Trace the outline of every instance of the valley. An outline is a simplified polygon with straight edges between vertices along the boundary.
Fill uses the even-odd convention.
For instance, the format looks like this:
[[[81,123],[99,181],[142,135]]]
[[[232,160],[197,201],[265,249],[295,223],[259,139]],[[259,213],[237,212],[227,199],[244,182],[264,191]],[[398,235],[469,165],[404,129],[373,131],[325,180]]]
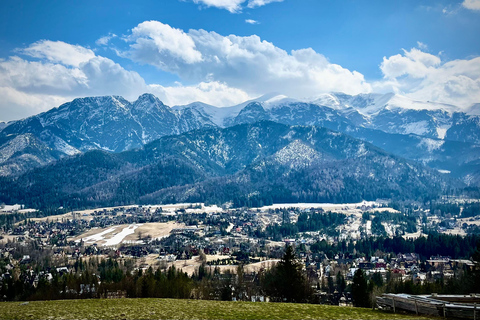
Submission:
[[[325,95],[309,102],[269,95],[234,107],[221,109],[198,103],[187,106],[167,107],[153,95],[145,94],[132,104],[121,97],[102,97],[78,99],[38,116],[11,123],[0,132],[3,140],[0,182],[0,199],[3,203],[0,216],[0,267],[4,299],[73,298],[140,297],[211,299],[215,300],[282,301],[271,280],[286,261],[288,248],[295,248],[295,267],[302,276],[296,281],[305,288],[300,301],[358,306],[359,298],[352,289],[359,274],[369,279],[372,286],[361,294],[373,295],[363,305],[374,303],[373,294],[379,290],[403,292],[408,284],[420,293],[432,290],[464,293],[477,283],[469,278],[476,263],[480,230],[478,175],[480,148],[473,127],[459,129],[452,119],[468,119],[469,126],[477,121],[474,115],[456,114],[453,106],[419,103],[393,95]],[[405,103],[424,106],[423,110],[406,109]],[[470,136],[454,136],[457,129],[465,133],[473,129]],[[442,285],[445,280],[457,289]],[[76,123],[86,113],[89,118]]]
[[[184,272],[190,277],[196,277],[201,272],[226,274],[237,273],[239,265],[246,274],[259,274],[277,264],[286,245],[292,245],[296,247],[302,265],[318,283],[323,283],[334,274],[339,278],[338,272],[350,283],[353,271],[360,266],[368,273],[378,273],[385,277],[392,271],[401,272],[403,281],[422,279],[420,283],[428,283],[429,269],[406,269],[397,255],[386,254],[391,250],[399,250],[399,256],[406,248],[419,241],[429,241],[430,237],[449,237],[460,234],[469,239],[477,239],[480,232],[480,216],[467,217],[471,207],[476,212],[480,204],[479,200],[451,198],[448,202],[427,208],[419,203],[396,204],[385,201],[366,201],[340,204],[322,203],[277,204],[254,208],[235,208],[208,206],[202,203],[189,203],[170,205],[134,205],[74,211],[35,219],[35,210],[19,209],[24,206],[5,207],[1,239],[1,251],[5,259],[3,278],[8,278],[12,271],[42,260],[45,254],[51,255],[50,265],[63,272],[73,272],[80,261],[102,261],[114,258],[120,264],[130,265],[130,272],[145,272],[175,268]],[[448,255],[452,262],[471,254],[472,247],[466,246],[462,252],[450,247],[434,247],[429,251],[413,252],[416,266],[422,261],[434,261],[439,254]],[[369,249],[373,264],[364,256],[356,256],[354,247],[368,242],[377,241],[393,240],[403,244],[398,248]],[[450,269],[441,270],[442,277],[454,277],[453,265]],[[43,273],[33,275],[38,282]]]
[[[479,0],[433,1],[305,1],[283,0],[54,1],[0,0],[1,25],[0,30],[0,319],[419,319],[442,318],[480,319],[480,93]]]

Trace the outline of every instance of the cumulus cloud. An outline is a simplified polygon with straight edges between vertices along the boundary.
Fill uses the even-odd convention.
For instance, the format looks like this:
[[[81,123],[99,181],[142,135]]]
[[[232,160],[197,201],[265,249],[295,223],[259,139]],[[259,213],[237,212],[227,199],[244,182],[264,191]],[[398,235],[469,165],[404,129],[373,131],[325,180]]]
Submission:
[[[109,59],[96,55],[89,49],[76,45],[71,45],[63,42],[42,40],[31,45],[25,49],[17,50],[16,51],[36,60],[30,60],[17,56],[12,56],[6,59],[0,59],[0,94],[2,98],[0,102],[0,113],[3,121],[21,118],[45,111],[75,97],[99,95],[122,95],[129,99],[135,98],[141,93],[146,91],[148,87],[142,77],[136,72],[126,70],[118,64]]]
[[[138,25],[126,39],[130,44],[129,49],[122,55],[141,63],[148,63],[168,72],[175,73],[185,80],[191,82],[217,81],[242,90],[251,95],[261,94],[272,91],[278,91],[294,97],[309,96],[324,92],[335,91],[342,91],[353,94],[371,91],[371,87],[365,80],[362,74],[331,63],[322,55],[309,48],[287,52],[279,48],[255,35],[242,37],[234,35],[224,36],[217,33],[203,30],[189,30],[187,33],[156,21],[148,21]],[[182,37],[183,47],[162,41],[156,41],[159,29],[172,30]]]
[[[5,60],[0,61],[0,87],[10,87],[23,92],[39,94],[62,94],[73,91],[77,88],[86,86],[88,78],[77,68],[72,68],[59,64],[49,62],[35,61],[31,61],[25,60],[17,56],[13,56]]]
[[[475,58],[468,60],[456,60],[445,62],[441,61],[440,57],[413,48],[409,51],[403,50],[403,54],[394,55],[388,58],[384,57],[380,68],[384,75],[384,80],[374,84],[374,89],[381,91],[392,91],[404,94],[415,99],[433,101],[451,104],[463,107],[467,107],[480,101],[480,57]]]
[[[246,19],[245,22],[249,24],[256,25],[254,24],[259,24],[259,22],[255,20],[251,19]]]
[[[144,80],[135,72],[125,70],[118,64],[107,58],[96,56],[88,61],[80,64],[78,68],[74,68],[59,64],[41,61],[30,61],[14,56],[6,60],[0,61],[0,86],[12,88],[26,93],[54,95],[75,95],[73,96],[108,94],[119,94],[130,97],[146,87]]]
[[[415,78],[420,78],[424,77],[438,66],[441,62],[439,57],[423,52],[413,47],[410,51],[403,50],[405,53],[395,55],[388,58],[384,57],[380,68],[386,78],[393,79],[405,75]]]
[[[0,60],[0,121],[14,120],[44,111],[77,97],[100,95],[120,95],[130,100],[145,92],[152,92],[169,105],[185,104],[198,101],[218,106],[230,106],[269,92],[280,92],[294,98],[301,98],[327,92],[338,91],[350,94],[393,91],[418,100],[429,100],[467,107],[480,101],[480,57],[465,60],[443,61],[440,56],[425,52],[427,46],[419,42],[418,47],[403,51],[399,54],[383,58],[380,68],[384,78],[375,82],[367,82],[361,73],[349,70],[331,62],[323,55],[310,48],[295,50],[288,52],[255,35],[249,36],[223,35],[203,30],[184,31],[156,21],[145,21],[134,28],[127,36],[123,36],[126,46],[119,54],[139,63],[152,65],[164,71],[178,75],[187,85],[166,86],[154,83],[147,84],[137,72],[128,70],[112,60],[98,55],[88,48],[59,41],[40,40],[25,48],[15,50],[16,55]]]
[[[78,45],[73,45],[60,41],[41,40],[32,44],[28,47],[18,52],[35,58],[44,59],[52,62],[70,66],[78,67],[81,63],[89,60],[95,56],[94,52],[91,50]]]
[[[130,100],[135,100],[141,93],[150,92],[157,95],[169,105],[184,104],[200,101],[218,106],[224,106],[236,104],[251,98],[248,94],[240,89],[230,87],[223,83],[212,81],[204,81],[194,85],[162,86],[158,84],[146,84],[144,80],[137,72],[125,70],[122,66],[107,58],[93,54],[90,50],[77,45],[71,45],[61,42],[44,41],[33,44],[26,49],[15,50],[34,60],[30,60],[17,56],[12,56],[6,59],[0,59],[0,121],[7,121],[21,119],[50,109],[78,97],[102,95],[120,95]],[[187,65],[192,58],[187,54],[175,57]],[[68,54],[74,53],[73,57],[68,58]],[[180,45],[179,50],[186,49]]]
[[[0,95],[2,98],[0,102],[0,121],[8,122],[8,121],[21,119],[31,115],[40,113],[69,101],[73,100],[74,96],[61,96],[45,94],[26,93],[11,87],[4,87],[0,86]]]
[[[128,99],[132,99],[137,97],[139,93],[142,93],[146,87],[145,81],[137,72],[125,70],[122,66],[105,57],[98,56],[79,66],[81,71],[86,76],[87,80],[83,95],[121,95]]]
[[[163,69],[175,69],[177,65],[190,64],[197,63],[202,61],[202,54],[196,48],[195,43],[192,38],[183,31],[157,21],[146,21],[133,28],[131,35],[125,38],[126,41],[135,43],[130,45],[131,50],[126,52],[126,56],[139,62],[158,66]]]
[[[480,10],[480,0],[464,0],[462,4],[462,6],[468,9],[473,10]]]

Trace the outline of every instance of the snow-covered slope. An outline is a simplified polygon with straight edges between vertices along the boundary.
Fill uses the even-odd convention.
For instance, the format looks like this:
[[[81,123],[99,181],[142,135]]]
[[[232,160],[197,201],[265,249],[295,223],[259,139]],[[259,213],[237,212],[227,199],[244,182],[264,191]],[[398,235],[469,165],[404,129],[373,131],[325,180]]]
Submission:
[[[476,143],[480,142],[474,131],[480,131],[480,126],[476,126],[474,120],[479,118],[474,115],[469,115],[452,105],[430,102],[418,101],[399,95],[391,93],[385,94],[361,94],[353,96],[341,93],[331,93],[320,95],[316,97],[305,99],[306,102],[324,106],[337,110],[341,114],[353,121],[358,126],[380,130],[390,133],[405,134],[415,134],[431,138],[449,139]],[[449,131],[456,124],[461,126],[462,122],[467,128],[464,137]],[[469,113],[476,109],[472,106]],[[351,116],[355,116],[355,121]]]
[[[224,127],[224,120],[227,118],[237,114],[243,108],[237,106],[220,108],[200,102],[194,102],[187,105],[175,106],[171,108],[180,113],[184,113],[190,110],[194,110],[200,115],[209,121],[213,124],[220,127]]]
[[[54,149],[50,148],[36,137],[29,133],[26,134],[14,135],[9,136],[0,143],[0,176],[6,176],[21,173],[33,167],[37,167],[47,164],[60,158],[60,153]]]
[[[45,147],[55,152],[56,157],[43,157],[46,161],[29,161],[31,168],[27,164],[19,166],[20,172],[56,159],[63,156],[68,156],[94,149],[117,152],[138,148],[165,135],[179,134],[190,130],[216,126],[209,118],[193,109],[185,109],[177,111],[165,105],[157,98],[150,94],[144,94],[132,103],[118,96],[107,96],[80,98],[38,115],[10,123],[0,131],[0,150],[12,150],[12,137],[21,137],[25,135],[34,138]],[[35,156],[37,149],[30,147],[17,150],[15,154],[17,158],[21,155]],[[3,170],[8,174],[16,170]],[[17,142],[17,149],[23,144]],[[6,157],[6,151],[2,155]]]
[[[270,93],[254,99],[246,101],[237,105],[226,107],[217,107],[200,102],[194,102],[187,105],[179,105],[172,107],[173,110],[180,111],[191,109],[196,111],[217,126],[222,127],[226,127],[234,123],[233,119],[238,116],[241,111],[247,106],[253,103],[260,103],[264,109],[270,109],[276,106],[291,103],[299,101],[277,93]]]
[[[231,107],[221,108],[199,102],[181,106],[168,107],[152,94],[142,94],[134,103],[117,96],[91,97],[77,99],[42,114],[10,123],[0,131],[0,150],[12,150],[12,138],[28,134],[43,146],[54,153],[53,157],[44,156],[45,161],[28,162],[36,166],[57,158],[95,149],[117,152],[138,148],[163,136],[176,135],[196,129],[226,127],[265,120],[273,121],[285,124],[324,127],[370,141],[381,148],[387,149],[393,144],[402,144],[393,153],[430,164],[435,160],[440,166],[446,158],[454,156],[445,151],[444,141],[467,143],[469,146],[451,147],[447,150],[461,150],[468,153],[468,163],[480,158],[476,146],[480,145],[480,116],[470,114],[479,109],[478,105],[473,105],[468,114],[453,106],[438,103],[417,101],[396,94],[369,94],[349,95],[341,93],[322,94],[315,97],[297,100],[277,93],[272,93]],[[15,159],[22,155],[37,156],[33,148],[21,148],[16,154]],[[28,165],[21,165],[21,170],[28,169]],[[462,160],[463,154],[455,154]],[[410,135],[419,136],[414,140]],[[469,148],[475,152],[467,152]]]

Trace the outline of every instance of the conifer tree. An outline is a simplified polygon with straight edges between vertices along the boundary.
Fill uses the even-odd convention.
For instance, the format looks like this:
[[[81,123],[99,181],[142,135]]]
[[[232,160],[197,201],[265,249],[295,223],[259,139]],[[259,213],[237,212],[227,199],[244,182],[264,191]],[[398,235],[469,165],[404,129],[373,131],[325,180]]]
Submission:
[[[360,268],[355,273],[353,278],[352,291],[352,296],[354,303],[354,307],[369,307],[369,303],[368,286],[367,281],[363,272]]]

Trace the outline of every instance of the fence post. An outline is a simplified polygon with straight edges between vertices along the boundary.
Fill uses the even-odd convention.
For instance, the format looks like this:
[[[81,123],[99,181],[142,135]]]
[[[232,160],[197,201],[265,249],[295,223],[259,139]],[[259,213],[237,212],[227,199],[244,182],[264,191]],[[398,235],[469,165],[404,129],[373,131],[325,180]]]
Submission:
[[[417,300],[413,300],[415,301],[415,306],[416,314],[418,317],[418,309]]]
[[[396,312],[395,303],[395,299],[396,298],[392,297],[393,305],[393,310],[395,314]]]
[[[443,317],[446,318],[446,303],[443,303]]]
[[[475,302],[474,304],[473,319],[476,320],[476,311],[477,305]]]

